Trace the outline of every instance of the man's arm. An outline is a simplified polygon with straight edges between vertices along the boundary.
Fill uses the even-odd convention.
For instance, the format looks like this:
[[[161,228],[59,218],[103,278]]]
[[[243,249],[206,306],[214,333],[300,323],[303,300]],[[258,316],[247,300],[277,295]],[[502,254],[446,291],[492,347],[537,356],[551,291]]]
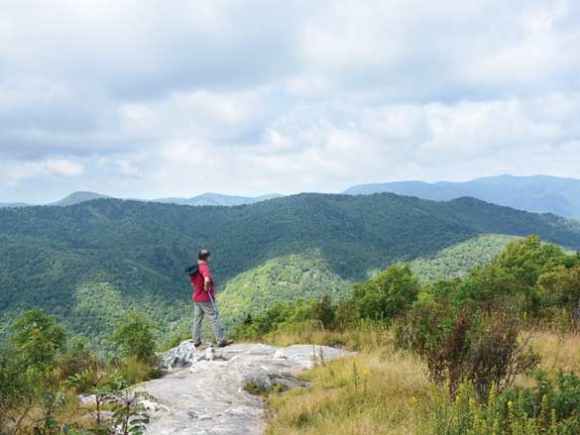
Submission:
[[[213,282],[210,270],[209,269],[205,264],[200,264],[199,272],[200,274],[204,279],[204,290],[208,292],[211,290],[212,282]]]

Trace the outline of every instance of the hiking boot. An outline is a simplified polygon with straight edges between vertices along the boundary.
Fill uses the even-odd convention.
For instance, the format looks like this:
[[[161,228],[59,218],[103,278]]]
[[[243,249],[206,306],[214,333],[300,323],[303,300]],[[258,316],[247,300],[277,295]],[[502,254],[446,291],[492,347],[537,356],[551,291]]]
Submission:
[[[200,347],[203,344],[202,341],[197,341],[199,342],[194,342],[193,344],[196,349]]]
[[[217,346],[220,348],[223,348],[232,344],[233,344],[233,341],[229,340],[221,340],[223,341],[219,342]]]

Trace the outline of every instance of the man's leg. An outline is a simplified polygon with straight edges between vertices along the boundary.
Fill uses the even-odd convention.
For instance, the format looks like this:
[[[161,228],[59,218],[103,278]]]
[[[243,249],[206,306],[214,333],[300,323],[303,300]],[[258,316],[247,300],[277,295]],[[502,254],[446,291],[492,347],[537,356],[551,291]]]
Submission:
[[[208,318],[210,322],[215,336],[218,344],[225,340],[224,328],[211,302],[203,302],[197,304],[203,309],[204,313]]]
[[[194,302],[194,315],[195,317],[194,322],[193,335],[194,343],[201,343],[201,330],[202,322],[204,315],[204,311],[200,302]]]

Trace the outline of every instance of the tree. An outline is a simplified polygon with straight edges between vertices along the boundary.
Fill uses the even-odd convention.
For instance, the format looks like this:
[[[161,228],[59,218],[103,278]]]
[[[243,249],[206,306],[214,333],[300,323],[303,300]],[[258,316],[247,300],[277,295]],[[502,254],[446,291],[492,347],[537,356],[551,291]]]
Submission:
[[[48,315],[43,311],[39,309],[33,309],[23,313],[13,324],[13,333],[10,341],[15,347],[15,359],[22,363],[26,367],[33,367],[42,371],[46,371],[52,367],[56,354],[64,347],[66,340],[66,335],[62,326],[57,323],[53,317]]]
[[[580,320],[580,266],[576,266],[569,268],[563,266],[559,266],[551,270],[544,273],[538,278],[538,288],[537,292],[541,302],[542,308],[556,307],[566,309],[568,314],[570,314],[574,323],[574,327],[577,327]]]
[[[420,290],[420,285],[418,280],[412,273],[410,266],[406,264],[401,265],[397,264],[390,267],[373,279],[362,284],[358,284],[353,287],[352,303],[358,308],[360,317],[374,319],[374,320],[389,319],[404,313],[412,304],[415,301]]]
[[[148,362],[152,361],[155,356],[155,341],[153,332],[154,326],[142,313],[132,312],[127,317],[118,327],[111,338],[114,343],[123,349],[128,356],[133,356],[142,361]]]
[[[536,236],[529,237],[513,242],[489,265],[475,268],[464,284],[464,294],[472,300],[485,303],[491,306],[495,305],[499,302],[508,300],[512,303],[517,302],[521,309],[537,316],[541,304],[540,297],[537,291],[538,278],[545,272],[567,262],[568,258],[559,247],[551,244],[545,244]]]

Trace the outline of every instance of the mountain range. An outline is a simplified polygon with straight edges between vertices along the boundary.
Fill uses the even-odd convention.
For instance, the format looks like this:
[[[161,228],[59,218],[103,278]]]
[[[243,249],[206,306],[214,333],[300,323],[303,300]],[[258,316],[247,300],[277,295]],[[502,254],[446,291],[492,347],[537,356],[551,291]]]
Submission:
[[[343,193],[353,195],[381,193],[388,192],[431,200],[442,201],[468,196],[497,204],[531,212],[552,213],[569,218],[580,218],[580,180],[576,179],[545,176],[518,177],[507,175],[481,178],[465,182],[444,182],[428,183],[420,181],[410,181],[360,185],[349,188]]]
[[[562,217],[580,219],[580,180],[576,179],[545,176],[518,177],[507,175],[487,177],[464,182],[442,182],[430,183],[419,181],[408,181],[358,185],[349,188],[342,193],[350,195],[366,195],[386,192],[438,201],[446,201],[467,196],[496,204],[536,213],[553,213]],[[155,199],[150,202],[197,206],[209,205],[222,206],[244,205],[281,197],[278,193],[254,197],[225,195],[216,193],[205,193],[194,197],[172,197]],[[91,192],[75,192],[62,200],[44,205],[55,205],[59,206],[72,205],[99,198],[108,198],[109,196]],[[31,206],[31,204],[21,203],[0,203],[0,208]]]
[[[253,197],[224,195],[215,193],[205,193],[200,195],[189,198],[176,197],[155,199],[149,201],[170,204],[175,204],[197,206],[207,205],[222,206],[233,206],[237,205],[250,204],[275,198],[281,197],[283,195],[275,194],[270,194]],[[55,206],[69,206],[96,199],[107,198],[112,198],[110,196],[88,191],[77,191],[58,201],[50,203],[36,205]],[[33,204],[20,202],[18,203],[0,203],[0,208],[21,207],[33,206]]]
[[[214,205],[215,206],[234,206],[255,203],[281,197],[283,195],[275,194],[270,194],[254,197],[225,195],[214,193],[205,193],[200,195],[189,198],[163,198],[152,200],[152,202],[198,206]]]
[[[225,317],[231,320],[252,312],[262,311],[277,300],[319,296],[327,292],[338,297],[348,292],[350,282],[363,280],[394,262],[434,257],[444,250],[486,235],[524,236],[533,233],[545,240],[573,249],[580,249],[580,223],[549,214],[535,214],[495,205],[471,198],[460,198],[443,203],[386,193],[368,196],[303,194],[233,207],[188,207],[170,204],[101,198],[66,207],[26,207],[0,209],[0,333],[20,310],[35,307],[44,308],[65,323],[73,335],[87,336],[98,346],[105,346],[116,322],[132,310],[145,311],[156,324],[162,339],[189,330],[191,325],[190,285],[183,271],[194,259],[198,248],[208,246],[213,253],[212,264]],[[461,255],[454,252],[446,257]]]

